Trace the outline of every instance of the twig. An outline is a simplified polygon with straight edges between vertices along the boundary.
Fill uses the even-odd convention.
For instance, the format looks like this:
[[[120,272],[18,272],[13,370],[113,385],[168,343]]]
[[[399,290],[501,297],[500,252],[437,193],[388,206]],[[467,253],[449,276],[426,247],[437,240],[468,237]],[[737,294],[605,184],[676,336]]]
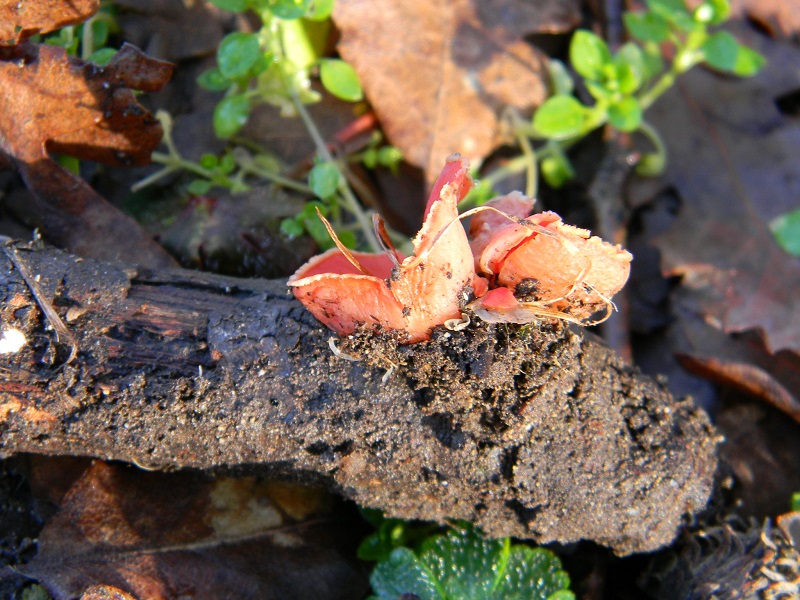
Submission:
[[[65,364],[69,364],[76,357],[78,350],[78,342],[68,329],[54,309],[50,301],[46,299],[35,277],[32,276],[26,265],[22,260],[14,247],[9,243],[5,243],[3,247],[3,251],[23,278],[40,308],[43,312],[54,331],[56,335],[56,340],[60,343],[66,343],[70,345],[71,350]]]

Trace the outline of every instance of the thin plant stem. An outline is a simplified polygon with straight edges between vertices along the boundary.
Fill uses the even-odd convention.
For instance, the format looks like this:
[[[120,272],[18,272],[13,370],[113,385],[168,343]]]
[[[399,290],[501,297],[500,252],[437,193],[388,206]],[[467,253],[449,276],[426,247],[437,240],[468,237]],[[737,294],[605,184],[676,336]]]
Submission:
[[[323,160],[336,165],[340,175],[338,190],[348,210],[357,221],[368,244],[372,251],[377,253],[381,252],[381,248],[374,233],[372,223],[363,209],[347,183],[346,178],[338,164],[334,159],[312,118],[300,100],[296,91],[291,87],[290,92],[295,107],[316,147],[318,153]]]
[[[522,156],[526,158],[526,195],[534,199],[538,192],[538,165],[536,152],[528,137],[524,135],[518,135],[517,137],[521,148],[523,152]]]
[[[94,51],[93,34],[92,27],[95,17],[91,17],[83,24],[82,37],[81,57],[85,62]]]
[[[524,155],[520,155],[508,161],[503,165],[482,178],[481,181],[491,186],[507,178],[524,170],[528,164],[528,157]]]

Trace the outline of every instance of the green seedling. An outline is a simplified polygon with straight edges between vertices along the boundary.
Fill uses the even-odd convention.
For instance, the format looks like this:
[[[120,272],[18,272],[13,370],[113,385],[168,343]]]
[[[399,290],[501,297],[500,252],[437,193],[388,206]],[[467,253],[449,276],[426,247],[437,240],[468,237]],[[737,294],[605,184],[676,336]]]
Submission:
[[[239,132],[246,122],[253,107],[260,103],[278,106],[284,116],[297,115],[296,98],[305,104],[317,101],[320,95],[311,88],[311,71],[317,69],[324,88],[335,96],[348,101],[360,101],[364,96],[356,73],[349,64],[339,59],[325,58],[321,54],[328,36],[333,1],[291,0],[210,0],[222,9],[240,13],[250,11],[261,19],[261,29],[252,33],[237,32],[229,34],[222,40],[217,52],[217,67],[202,74],[198,80],[200,86],[213,91],[225,91],[225,95],[217,105],[214,115],[214,130],[219,137],[227,139]]]
[[[570,581],[557,556],[546,549],[511,543],[510,539],[494,540],[485,539],[469,524],[459,524],[446,532],[426,536],[411,547],[405,546],[411,532],[398,521],[389,520],[386,533],[393,535],[383,543],[369,544],[370,551],[377,546],[383,551],[370,577],[374,595],[371,600],[384,600],[409,597],[417,597],[424,600],[511,600],[574,600],[575,596],[569,589]],[[359,550],[363,556],[369,537]],[[376,535],[383,536],[383,528]]]
[[[31,41],[64,47],[68,55],[80,57],[82,60],[102,66],[106,65],[116,53],[115,49],[106,46],[111,35],[119,31],[119,27],[114,15],[114,8],[112,4],[103,1],[99,11],[85,22],[75,26],[67,26],[51,34],[44,36],[34,36]]]
[[[798,209],[779,216],[770,222],[770,227],[777,242],[786,252],[794,256],[800,256],[800,209]]]
[[[538,161],[542,176],[551,186],[560,187],[575,174],[564,150],[598,128],[607,124],[620,131],[643,134],[654,145],[654,151],[643,156],[637,168],[639,174],[652,176],[663,172],[666,160],[666,150],[657,132],[644,121],[644,112],[675,82],[676,78],[697,65],[703,64],[720,71],[745,77],[756,74],[764,64],[764,58],[753,50],[741,44],[728,32],[714,29],[728,19],[730,11],[729,0],[707,0],[691,11],[682,0],[646,0],[647,10],[623,14],[625,26],[632,40],[613,53],[605,41],[590,31],[578,30],[573,36],[569,51],[570,64],[593,100],[587,105],[573,95],[562,64],[556,63],[552,74],[554,93],[535,113],[531,122],[517,128],[523,135],[546,141],[532,160]]]
[[[304,105],[318,101],[321,95],[311,87],[311,75],[316,72],[327,92],[343,100],[359,102],[364,96],[354,69],[343,60],[322,56],[329,32],[333,0],[211,0],[218,8],[239,13],[250,12],[260,18],[261,26],[256,32],[234,32],[224,37],[217,51],[217,66],[198,77],[199,86],[224,93],[214,110],[213,127],[218,137],[232,141],[231,145],[221,157],[206,154],[197,162],[187,160],[180,155],[171,139],[171,119],[164,112],[159,115],[165,130],[164,142],[167,152],[153,153],[153,161],[164,167],[135,186],[139,189],[177,171],[189,172],[196,177],[188,186],[187,193],[204,196],[216,187],[227,189],[234,193],[248,190],[253,181],[264,180],[316,197],[300,214],[283,222],[281,228],[285,235],[292,237],[309,233],[323,249],[331,245],[330,239],[316,215],[317,208],[331,221],[344,243],[351,247],[362,245],[376,252],[380,249],[371,221],[349,187],[344,170],[345,159],[338,159],[332,155]],[[260,104],[277,106],[283,116],[301,118],[317,149],[315,165],[309,170],[307,184],[283,176],[285,169],[270,153],[250,142],[235,137],[246,123],[254,107]],[[385,150],[376,150],[375,164],[387,164],[395,158]]]

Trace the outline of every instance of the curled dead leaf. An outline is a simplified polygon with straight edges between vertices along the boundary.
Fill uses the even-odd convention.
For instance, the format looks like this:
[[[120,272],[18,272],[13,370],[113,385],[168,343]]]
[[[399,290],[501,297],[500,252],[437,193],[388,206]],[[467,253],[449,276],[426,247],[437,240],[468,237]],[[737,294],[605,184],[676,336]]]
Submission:
[[[149,473],[128,467],[96,461],[82,474],[65,495],[59,512],[47,522],[38,540],[38,554],[19,570],[40,582],[56,598],[66,598],[166,600],[182,597],[209,600],[224,598],[360,598],[364,592],[364,579],[344,555],[339,526],[329,518],[333,509],[332,497],[319,489],[249,477],[219,477],[212,479],[201,473]]]
[[[337,0],[332,16],[341,35],[337,48],[343,57],[353,65],[389,140],[401,150],[406,160],[424,169],[427,182],[432,182],[439,170],[440,156],[456,151],[473,161],[485,158],[501,140],[499,113],[508,105],[526,114],[546,99],[548,75],[545,55],[524,39],[530,34],[568,32],[580,22],[580,4],[575,0],[441,0],[437,2],[414,0]]]

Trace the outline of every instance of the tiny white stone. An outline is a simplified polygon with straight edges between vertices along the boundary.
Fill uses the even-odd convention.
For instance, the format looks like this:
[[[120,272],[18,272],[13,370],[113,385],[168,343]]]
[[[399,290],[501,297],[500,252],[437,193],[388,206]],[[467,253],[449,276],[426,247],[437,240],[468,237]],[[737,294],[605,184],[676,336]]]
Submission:
[[[4,331],[0,337],[0,354],[9,354],[18,352],[27,342],[25,335],[17,329],[13,328]]]

